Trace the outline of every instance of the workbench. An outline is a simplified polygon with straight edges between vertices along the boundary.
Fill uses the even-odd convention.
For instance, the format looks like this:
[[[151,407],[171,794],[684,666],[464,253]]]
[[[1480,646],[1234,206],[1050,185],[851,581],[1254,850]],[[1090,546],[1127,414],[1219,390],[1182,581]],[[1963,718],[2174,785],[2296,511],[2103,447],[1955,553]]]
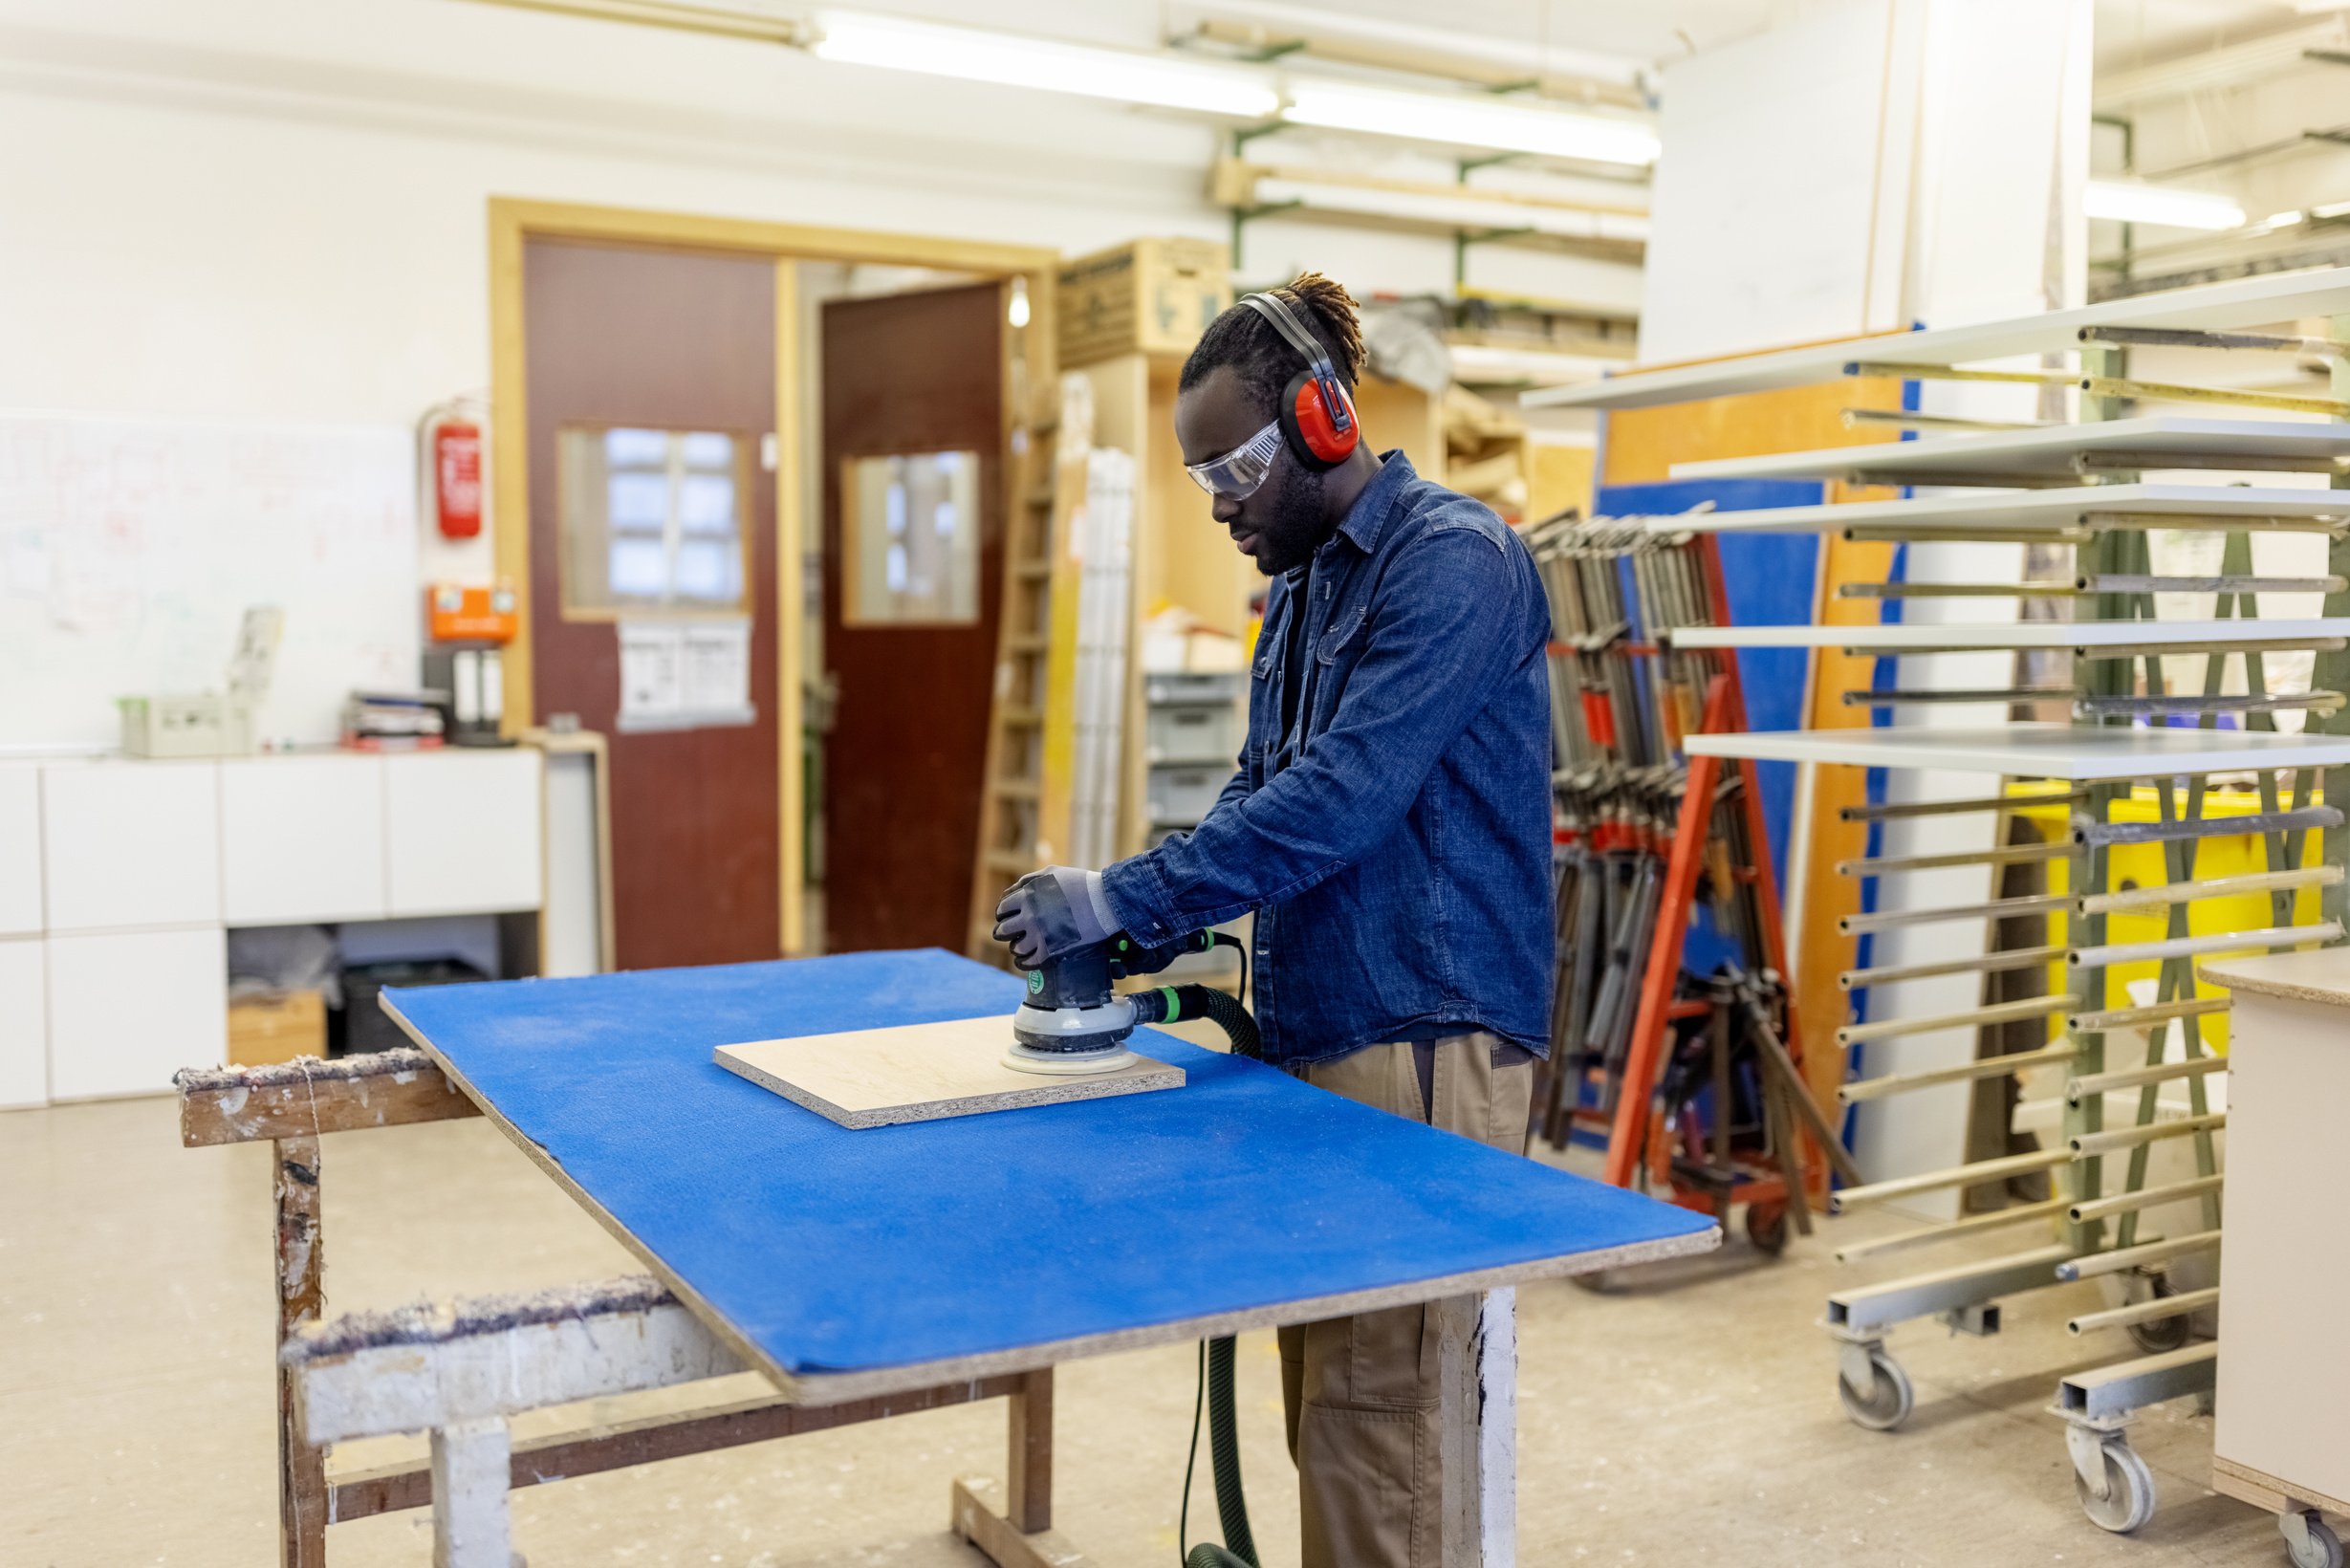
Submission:
[[[2319,1510],[2350,1514],[2350,1451],[2340,1438],[2340,1412],[2350,1393],[2350,1357],[2344,1354],[2343,1291],[2350,1278],[2350,1227],[2342,1218],[2339,1121],[2350,1079],[2343,1030],[2350,1004],[2350,947],[2337,946],[2308,951],[2231,958],[2205,965],[2204,978],[2230,988],[2235,1001],[2229,1071],[2229,1237],[2218,1273],[2228,1307],[2221,1317],[2211,1481],[2212,1490],[2276,1514],[2293,1563],[2323,1568],[2342,1562],[2341,1542]]]
[[[1067,1360],[1402,1305],[1438,1303],[1446,1346],[1447,1564],[1513,1561],[1514,1284],[1710,1250],[1719,1232],[1704,1218],[1337,1098],[1274,1069],[1157,1034],[1136,1044],[1187,1073],[1184,1089],[863,1130],[845,1129],[713,1064],[719,1044],[1009,1013],[1022,996],[1016,977],[935,949],[387,992],[384,1003],[421,1048],[387,1059],[182,1076],[185,1142],[277,1141],[285,1561],[321,1563],[326,1522],[432,1503],[441,1562],[507,1564],[507,1487],[979,1398],[1011,1399],[1011,1470],[1001,1513],[985,1485],[956,1483],[954,1527],[999,1564],[1083,1561],[1051,1528],[1052,1367]],[[503,1299],[319,1324],[318,1134],[478,1112],[489,1119],[647,1266],[651,1278],[591,1285],[568,1300]],[[765,1374],[772,1401],[509,1448],[507,1418],[530,1407],[746,1370]],[[432,1433],[431,1466],[327,1481],[324,1451],[334,1441],[420,1429]]]

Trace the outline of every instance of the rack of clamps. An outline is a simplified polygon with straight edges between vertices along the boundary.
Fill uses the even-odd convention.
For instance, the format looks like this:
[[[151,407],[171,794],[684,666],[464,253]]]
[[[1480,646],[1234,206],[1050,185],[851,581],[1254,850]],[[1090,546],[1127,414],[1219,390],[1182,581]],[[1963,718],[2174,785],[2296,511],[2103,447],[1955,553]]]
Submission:
[[[1815,477],[1914,489],[1902,499],[1670,519],[1660,528],[1832,533],[1850,540],[2022,542],[2043,565],[2018,581],[1855,583],[1843,592],[1900,603],[1905,619],[1869,626],[1692,628],[1667,640],[1684,651],[1794,645],[1874,654],[1893,674],[1843,698],[1876,715],[1868,729],[1695,736],[1691,752],[1879,769],[1891,785],[1845,816],[1872,826],[1869,852],[1840,867],[1877,894],[1840,926],[1861,947],[1842,978],[1857,1006],[1839,1035],[1862,1068],[1884,1042],[1976,1044],[1918,1071],[1875,1071],[1842,1086],[1847,1105],[2005,1081],[2010,1103],[2041,1091],[2062,1103],[2054,1143],[1840,1187],[1834,1206],[1844,1212],[2018,1179],[2045,1179],[2044,1196],[1843,1246],[1844,1264],[2007,1230],[2041,1232],[2025,1248],[1836,1290],[1826,1304],[1842,1404],[1856,1424],[1889,1432],[1911,1413],[1915,1392],[1886,1341],[1897,1324],[1929,1318],[1972,1334],[1997,1333],[2007,1303],[2067,1281],[2103,1281],[2108,1306],[2068,1318],[2071,1335],[2127,1334],[2140,1355],[2065,1376],[2055,1393],[2080,1505],[2097,1525],[2126,1533],[2152,1517],[2154,1480],[2126,1433],[2138,1410],[2212,1390],[2217,1289],[2193,1282],[2221,1247],[2223,1111],[2212,1108],[2228,996],[2196,970],[2206,956],[2342,942],[2350,749],[2350,268],[2212,285],[2005,322],[1898,335],[1648,373],[1532,400],[1631,407],[1855,375],[2038,383],[2077,395],[2080,419],[1938,433],[1927,417],[1902,442],[1676,467],[1676,479]],[[2131,351],[2315,360],[2331,376],[2329,397],[2152,381],[2130,375]],[[1992,651],[2022,655],[2023,678],[1969,690],[1901,679],[1914,655]],[[2069,712],[2069,721],[1954,726],[1909,721],[1947,704]],[[2192,1151],[2192,1174],[2151,1181],[2153,1152],[2178,1139]],[[2078,369],[1966,368],[1985,360],[2066,354]],[[2316,536],[2324,561],[2257,563],[2294,547],[2279,535]],[[1954,797],[1928,774],[1990,774],[1998,787]],[[2016,620],[1969,622],[1969,601],[2015,600]],[[2053,840],[2010,830],[2054,807],[2064,815]],[[2131,413],[2137,403],[2220,406],[2220,416]],[[2317,616],[2261,616],[2276,597],[2321,602]],[[2218,559],[2184,559],[2185,535],[2216,535]],[[2325,336],[2244,329],[2324,317]],[[2209,613],[2172,618],[2182,599]],[[1855,410],[1850,423],[1905,418]]]
[[[1578,1137],[1605,1145],[1604,1179],[1714,1214],[1727,1229],[1740,1208],[1750,1239],[1772,1254],[1812,1225],[1804,1194],[1831,1161],[1859,1177],[1803,1082],[1787,986],[1784,935],[1753,763],[1686,754],[1688,736],[1745,728],[1746,705],[1734,656],[1675,646],[1674,633],[1728,619],[1720,558],[1710,537],[1636,518],[1584,520],[1568,513],[1527,532],[1551,604],[1558,955],[1550,1057],[1537,1091],[1537,1131],[1556,1148]],[[1707,974],[1685,970],[1685,938],[1702,912],[1727,957]]]

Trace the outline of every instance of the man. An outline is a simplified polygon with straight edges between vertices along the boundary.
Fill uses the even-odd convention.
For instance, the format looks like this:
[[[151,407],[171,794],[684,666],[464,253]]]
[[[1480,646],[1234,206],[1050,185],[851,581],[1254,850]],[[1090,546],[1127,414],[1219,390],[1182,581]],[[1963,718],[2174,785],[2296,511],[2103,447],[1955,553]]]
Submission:
[[[1546,601],[1528,551],[1484,506],[1418,477],[1403,455],[1364,445],[1350,397],[1364,359],[1353,300],[1331,280],[1310,273],[1219,316],[1183,368],[1174,421],[1187,468],[1213,497],[1212,515],[1273,581],[1252,670],[1248,738],[1237,773],[1198,828],[1100,872],[1055,866],[1020,880],[1001,903],[997,931],[1024,966],[1121,931],[1147,947],[1255,910],[1255,1004],[1266,1059],[1329,1091],[1509,1149],[1524,1149],[1534,1056],[1545,1053],[1554,951]],[[1435,1564],[1440,1535],[1436,1314],[1415,1306],[1285,1329],[1280,1334],[1290,1446],[1300,1473],[1305,1568]]]

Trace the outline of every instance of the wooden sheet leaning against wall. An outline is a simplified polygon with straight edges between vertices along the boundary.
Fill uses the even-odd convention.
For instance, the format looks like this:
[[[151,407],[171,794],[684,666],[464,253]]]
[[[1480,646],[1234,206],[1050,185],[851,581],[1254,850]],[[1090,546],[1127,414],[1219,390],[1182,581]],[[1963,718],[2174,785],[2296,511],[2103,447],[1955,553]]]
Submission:
[[[1899,438],[1898,428],[1886,425],[1844,426],[1844,408],[1900,409],[1904,382],[1874,378],[1610,413],[1600,432],[1600,485],[1664,482],[1675,463],[1804,450]],[[1866,853],[1866,826],[1840,821],[1839,808],[1864,800],[1865,771],[1839,766],[1814,768],[1798,789],[1790,836],[1785,911],[1796,972],[1791,980],[1800,1026],[1804,1074],[1818,1103],[1834,1108],[1846,1058],[1835,1036],[1848,1008],[1837,975],[1852,966],[1853,938],[1838,934],[1837,920],[1859,909],[1860,883],[1835,874],[1836,862]],[[1842,583],[1885,581],[1897,546],[1821,537],[1815,619],[1823,623],[1874,623],[1879,601],[1838,598]],[[1803,728],[1867,728],[1871,710],[1843,705],[1840,693],[1871,685],[1871,660],[1830,649],[1812,655]],[[1892,498],[1894,490],[1829,483],[1825,499],[1839,503]]]

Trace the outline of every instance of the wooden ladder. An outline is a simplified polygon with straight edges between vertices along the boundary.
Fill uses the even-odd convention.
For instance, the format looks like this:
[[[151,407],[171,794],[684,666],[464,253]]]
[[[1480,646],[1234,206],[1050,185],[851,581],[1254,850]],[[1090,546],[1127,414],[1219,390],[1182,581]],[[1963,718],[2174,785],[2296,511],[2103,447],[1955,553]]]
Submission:
[[[1064,592],[1055,593],[1056,563],[1074,513],[1083,501],[1090,418],[1071,419],[1057,396],[1036,399],[1015,461],[1014,506],[1005,543],[1003,587],[966,947],[968,957],[1009,965],[1009,951],[992,937],[995,905],[1009,883],[1041,864],[1047,788],[1046,716],[1055,681],[1070,678],[1055,665],[1069,662],[1075,643],[1056,625],[1055,603],[1066,599],[1074,611],[1076,574],[1068,573]]]

